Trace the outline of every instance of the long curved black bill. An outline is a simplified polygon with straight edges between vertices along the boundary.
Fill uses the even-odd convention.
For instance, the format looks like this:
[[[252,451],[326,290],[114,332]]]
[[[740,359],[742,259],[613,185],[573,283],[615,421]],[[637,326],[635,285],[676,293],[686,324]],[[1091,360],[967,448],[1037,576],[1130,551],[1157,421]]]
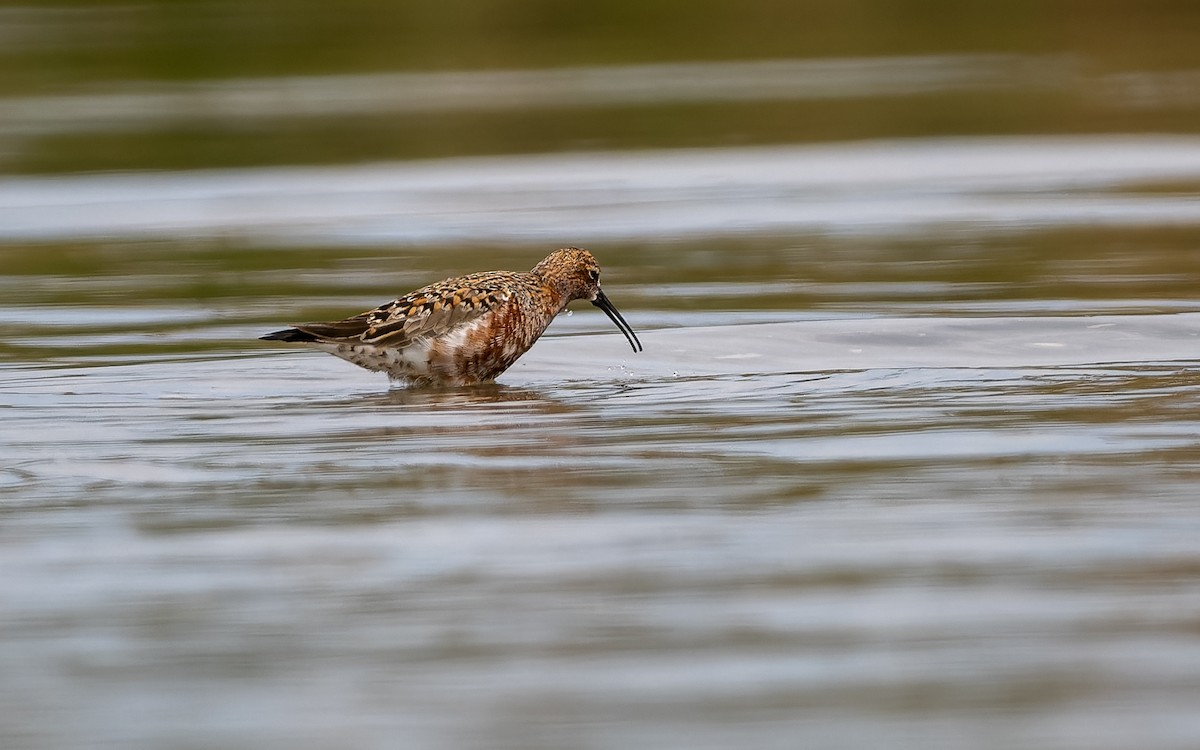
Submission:
[[[635,353],[643,350],[642,346],[635,333],[618,311],[601,290],[598,290],[595,298],[591,303],[603,310],[629,341]]]

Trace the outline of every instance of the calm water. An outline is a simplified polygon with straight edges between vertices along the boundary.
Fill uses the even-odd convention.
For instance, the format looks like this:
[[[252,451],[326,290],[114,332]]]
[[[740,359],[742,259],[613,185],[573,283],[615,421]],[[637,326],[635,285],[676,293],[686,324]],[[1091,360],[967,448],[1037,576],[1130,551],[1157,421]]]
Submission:
[[[1084,65],[1075,48],[910,56],[888,47],[875,57],[597,66],[572,58],[553,68],[435,72],[247,67],[238,79],[102,82],[35,92],[0,74],[0,159],[13,168],[0,181],[0,724],[2,748],[966,748],[1192,749],[1200,743],[1200,190],[1200,139],[1180,123],[1195,115],[1199,78],[1164,45],[1163,71],[1118,56]],[[636,356],[600,312],[581,304],[493,387],[411,392],[326,355],[256,341],[285,323],[352,314],[446,275],[490,268],[526,269],[561,244],[587,245],[603,263],[606,289],[646,344]],[[0,13],[0,32],[20,20],[29,56],[93,17],[80,10],[52,20],[30,9]],[[310,149],[340,115],[358,152]],[[371,141],[386,116],[430,141]],[[821,132],[856,109],[866,125],[834,143]],[[465,118],[460,149],[433,137],[444,117]],[[105,19],[118,40],[144,11],[132,7]],[[548,135],[582,119],[607,129],[570,138]],[[295,119],[274,151],[263,133]],[[969,114],[983,98],[998,104],[982,121]],[[799,112],[827,115],[826,125],[798,125]],[[470,138],[492,117],[498,132]]]

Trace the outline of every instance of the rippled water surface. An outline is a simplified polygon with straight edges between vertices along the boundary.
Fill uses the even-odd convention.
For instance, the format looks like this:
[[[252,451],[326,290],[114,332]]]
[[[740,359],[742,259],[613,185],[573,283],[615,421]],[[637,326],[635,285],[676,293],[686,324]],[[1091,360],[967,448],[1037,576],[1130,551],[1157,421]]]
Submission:
[[[904,56],[884,56],[441,72],[254,72],[253,77],[31,92],[0,74],[0,221],[0,748],[962,748],[1195,749],[1200,739],[1200,141],[1184,123],[1196,112],[1196,70],[1088,65],[1064,51]],[[491,268],[526,269],[560,244],[587,245],[603,264],[605,290],[642,337],[638,355],[596,309],[579,304],[494,386],[410,391],[321,353],[256,340],[288,323],[348,316],[444,276]],[[448,155],[402,138],[442,118],[465,118],[470,144]],[[309,160],[306,149],[341,115],[349,133]],[[399,134],[367,160],[337,150],[368,149],[388,116]],[[112,17],[110,34],[132,33],[141,5]],[[38,10],[0,13],[41,30]]]
[[[1188,298],[1191,232],[1135,230],[1112,234],[1068,230],[1016,240],[926,238],[924,246],[797,236],[705,244],[596,247],[608,267],[608,290],[640,332],[647,351],[637,356],[595,311],[565,317],[497,386],[447,391],[390,390],[385,380],[320,353],[277,349],[253,337],[293,318],[360,309],[383,294],[467,265],[451,250],[416,251],[402,264],[387,250],[230,252],[220,246],[57,247],[16,254],[8,316],[18,323],[0,373],[4,444],[0,536],[5,664],[3,727],[19,746],[85,747],[98,733],[112,746],[294,746],[616,747],[639,741],[664,746],[790,746],[796,737],[831,746],[964,746],[980,731],[1000,732],[996,745],[1187,747],[1200,730],[1194,709],[1200,674],[1196,486],[1200,478],[1200,315]],[[1051,248],[1019,259],[1004,295],[974,277],[990,265],[1011,269],[1013,246]],[[542,249],[501,248],[490,265],[527,266]],[[1107,250],[1137,243],[1146,255],[1117,260]],[[1160,260],[1183,259],[1179,279]],[[321,271],[271,273],[290,264]],[[185,289],[195,302],[164,301]],[[957,261],[933,262],[954,246]]]

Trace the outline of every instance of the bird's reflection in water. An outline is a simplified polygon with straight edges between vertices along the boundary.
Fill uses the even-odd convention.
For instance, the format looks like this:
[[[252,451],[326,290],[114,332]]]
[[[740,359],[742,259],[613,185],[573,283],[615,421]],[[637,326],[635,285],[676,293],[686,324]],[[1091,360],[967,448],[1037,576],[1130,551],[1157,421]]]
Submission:
[[[562,428],[565,424],[579,430],[594,419],[585,405],[567,403],[538,390],[491,383],[466,387],[430,388],[400,388],[322,404],[339,415],[339,427],[323,437],[328,444],[355,451],[383,440],[405,445],[407,450],[395,454],[392,468],[421,466],[421,472],[435,471],[443,482],[454,483],[453,476],[477,477],[481,471],[495,475],[497,487],[524,486],[532,480],[529,471],[582,448],[581,438]]]
[[[539,390],[493,383],[459,387],[421,387],[417,388],[395,387],[390,390],[339,401],[339,405],[359,405],[381,407],[421,407],[439,409],[447,409],[481,407],[493,405],[527,403],[531,405],[540,403],[549,411],[570,410],[563,402]]]

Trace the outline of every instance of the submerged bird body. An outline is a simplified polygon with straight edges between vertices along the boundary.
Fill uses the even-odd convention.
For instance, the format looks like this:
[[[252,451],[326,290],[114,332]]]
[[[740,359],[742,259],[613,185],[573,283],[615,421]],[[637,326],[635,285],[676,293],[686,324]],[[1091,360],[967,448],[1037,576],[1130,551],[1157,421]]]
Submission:
[[[529,272],[492,271],[451,278],[422,288],[374,309],[340,321],[299,325],[260,337],[266,340],[307,343],[367,369],[387,373],[389,377],[415,385],[470,385],[493,380],[507,369],[534,344],[555,317],[573,300],[584,298],[604,310],[629,340],[635,352],[642,349],[634,333],[599,287],[599,266],[589,251],[566,247],[549,255]]]

